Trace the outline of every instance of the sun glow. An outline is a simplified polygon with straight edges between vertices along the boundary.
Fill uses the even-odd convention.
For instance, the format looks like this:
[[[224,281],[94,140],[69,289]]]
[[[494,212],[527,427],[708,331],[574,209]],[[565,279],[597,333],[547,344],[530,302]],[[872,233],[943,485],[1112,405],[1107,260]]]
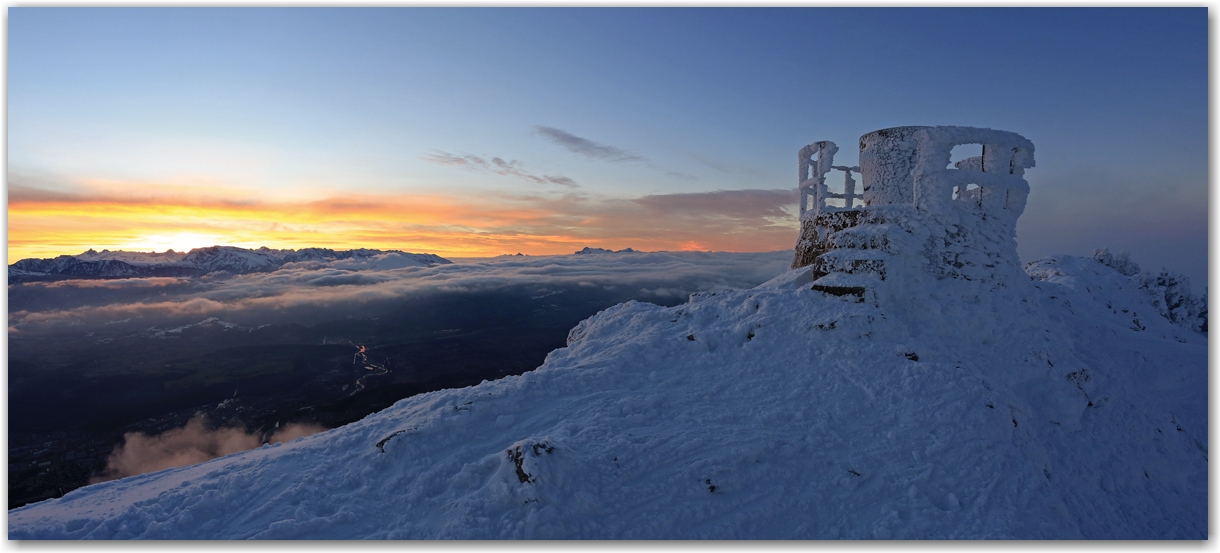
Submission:
[[[169,249],[179,252],[188,252],[192,249],[217,245],[229,245],[222,236],[215,234],[210,234],[194,232],[176,232],[178,233],[155,234],[140,237],[132,242],[118,245],[117,249],[132,251],[149,251],[162,252]]]
[[[461,257],[481,257],[520,252],[535,255],[567,254],[587,246],[612,249],[757,251],[788,249],[795,224],[780,225],[751,216],[726,218],[713,209],[706,214],[684,211],[677,217],[668,216],[664,205],[657,207],[624,200],[549,198],[457,198],[434,194],[347,194],[341,197],[288,201],[255,197],[243,202],[214,198],[206,192],[155,198],[128,195],[120,186],[94,187],[76,194],[53,194],[21,187],[10,187],[8,213],[8,262],[26,258],[47,258],[89,250],[166,251],[187,252],[194,248],[222,245],[250,248],[297,249],[306,247],[391,249]],[[752,228],[748,233],[737,232],[742,227]]]

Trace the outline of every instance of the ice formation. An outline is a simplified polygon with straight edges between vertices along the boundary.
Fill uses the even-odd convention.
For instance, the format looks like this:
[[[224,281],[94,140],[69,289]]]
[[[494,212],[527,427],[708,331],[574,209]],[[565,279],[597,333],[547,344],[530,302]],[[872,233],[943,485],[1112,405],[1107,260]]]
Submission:
[[[801,230],[792,267],[814,266],[814,288],[831,293],[864,295],[867,290],[876,292],[876,282],[891,279],[916,280],[927,277],[1000,282],[1020,277],[1021,269],[1015,246],[1015,222],[1024,209],[1029,187],[1022,174],[1034,164],[1034,144],[1016,133],[968,127],[946,126],[926,127],[911,126],[882,129],[860,137],[860,167],[835,166],[832,161],[839,148],[832,142],[821,141],[802,148],[799,153]],[[962,160],[949,167],[952,147],[965,144],[982,144],[982,155]],[[829,192],[825,177],[832,169],[846,172],[843,193]],[[862,177],[862,194],[855,194],[854,171]],[[842,206],[831,205],[832,200],[841,200]]]

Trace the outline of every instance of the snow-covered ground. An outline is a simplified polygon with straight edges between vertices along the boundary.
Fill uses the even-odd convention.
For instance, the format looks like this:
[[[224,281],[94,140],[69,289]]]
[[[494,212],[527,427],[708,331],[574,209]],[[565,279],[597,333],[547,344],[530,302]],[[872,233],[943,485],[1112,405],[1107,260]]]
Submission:
[[[410,398],[349,426],[195,465],[98,484],[8,513],[12,539],[131,538],[781,538],[1153,538],[1207,539],[1207,337],[1162,318],[1136,280],[1092,259],[1061,256],[1032,263],[1025,278],[914,280],[859,300],[810,290],[811,267],[786,272],[755,289],[695,294],[688,303],[669,308],[634,301],[607,309],[571,330],[568,347],[554,351],[536,371],[464,389],[444,390]]]

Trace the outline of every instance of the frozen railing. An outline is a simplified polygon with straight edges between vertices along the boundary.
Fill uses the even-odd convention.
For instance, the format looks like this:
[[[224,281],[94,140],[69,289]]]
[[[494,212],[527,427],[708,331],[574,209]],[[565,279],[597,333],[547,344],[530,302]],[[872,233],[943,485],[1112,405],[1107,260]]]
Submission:
[[[798,153],[799,167],[800,213],[802,217],[808,210],[819,212],[831,207],[826,204],[828,199],[842,199],[844,203],[843,208],[850,209],[854,207],[854,200],[858,199],[863,200],[863,195],[854,193],[856,182],[852,177],[852,172],[860,173],[859,166],[841,166],[833,165],[833,159],[839,148],[832,141],[820,141],[802,148]],[[832,170],[844,171],[844,187],[842,193],[830,192],[824,178]]]

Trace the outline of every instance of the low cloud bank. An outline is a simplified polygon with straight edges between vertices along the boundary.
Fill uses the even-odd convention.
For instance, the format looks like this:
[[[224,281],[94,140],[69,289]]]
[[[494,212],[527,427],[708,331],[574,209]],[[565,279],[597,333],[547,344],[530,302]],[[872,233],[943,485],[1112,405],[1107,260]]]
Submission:
[[[171,430],[155,436],[149,436],[142,433],[125,433],[123,444],[116,446],[108,459],[107,466],[103,473],[89,479],[90,484],[151,472],[201,463],[219,457],[260,447],[264,442],[258,434],[248,432],[244,426],[210,429],[203,414],[189,420],[185,427]],[[325,430],[322,426],[316,424],[290,423],[272,434],[265,443],[284,443]]]
[[[597,286],[629,293],[638,299],[681,297],[697,291],[753,287],[783,272],[792,258],[789,251],[755,253],[691,252],[622,253],[533,257],[508,256],[427,267],[392,267],[311,263],[289,264],[274,272],[240,275],[223,279],[200,279],[192,286],[175,288],[149,296],[144,285],[130,284],[128,288],[139,291],[138,297],[102,303],[92,291],[92,281],[58,281],[53,286],[33,282],[10,291],[10,298],[19,297],[20,308],[10,313],[10,325],[19,332],[76,328],[124,320],[132,328],[216,316],[237,324],[256,325],[283,321],[309,324],[351,315],[367,316],[421,294],[462,292],[483,293],[511,287],[535,287],[539,290],[581,286]],[[62,294],[75,286],[75,294]],[[70,299],[77,305],[63,304]]]

